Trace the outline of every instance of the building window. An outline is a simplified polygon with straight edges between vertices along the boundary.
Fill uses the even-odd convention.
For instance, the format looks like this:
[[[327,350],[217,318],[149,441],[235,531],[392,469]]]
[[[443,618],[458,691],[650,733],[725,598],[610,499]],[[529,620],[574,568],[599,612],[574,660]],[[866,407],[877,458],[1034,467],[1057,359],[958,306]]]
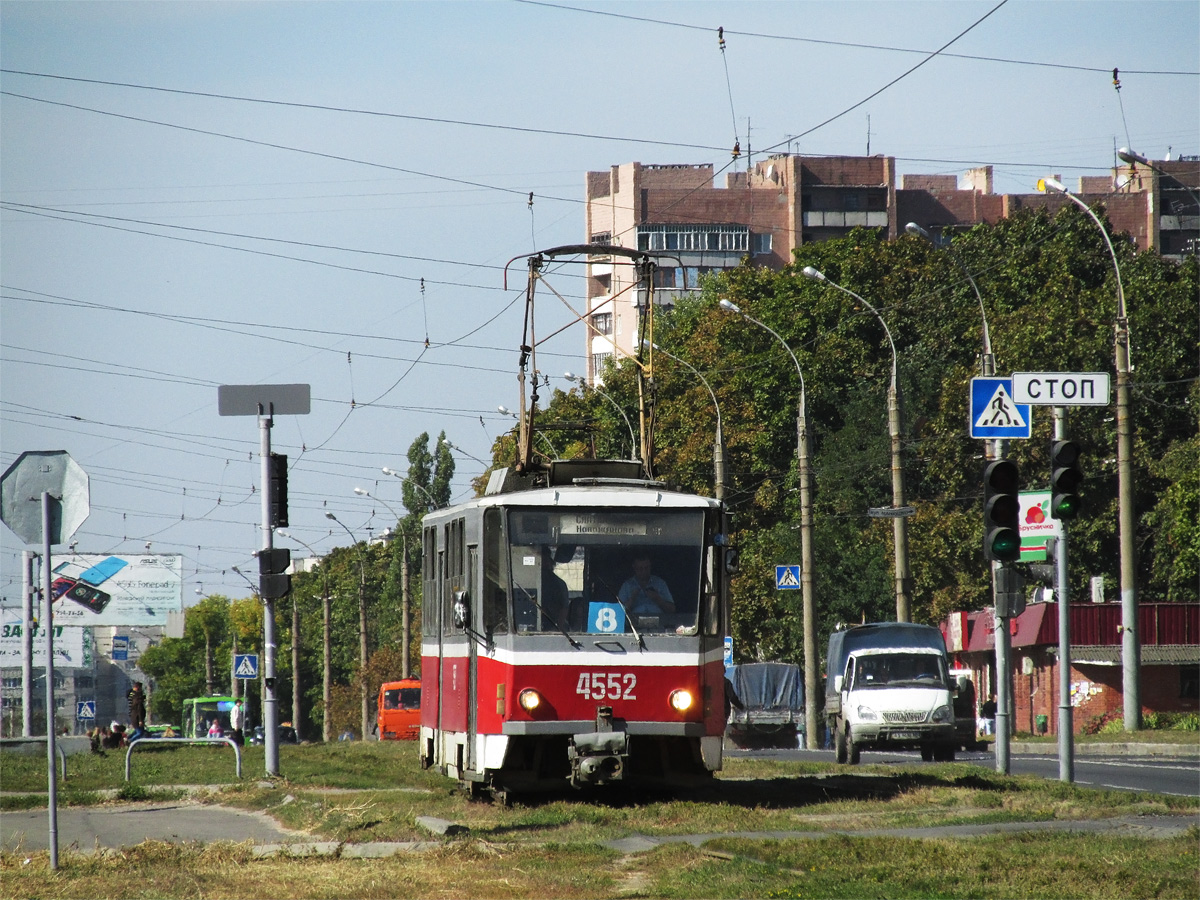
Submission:
[[[590,243],[598,245],[611,245],[611,232],[604,232],[593,234],[590,238]]]
[[[860,197],[854,193],[846,193],[843,198],[843,208],[847,211],[855,211],[860,209]]]
[[[723,225],[690,225],[672,224],[668,225],[647,225],[639,226],[637,238],[637,249],[651,251],[691,251],[746,252],[749,248],[749,231],[745,226]]]
[[[1180,699],[1200,699],[1200,665],[1182,665],[1180,669]]]
[[[602,377],[605,365],[612,355],[611,353],[596,353],[592,355],[591,364],[591,383],[594,385],[602,382]]]
[[[768,233],[765,234],[754,234],[751,236],[752,244],[752,251],[754,255],[762,255],[772,253],[772,235]]]
[[[608,335],[612,334],[613,320],[612,312],[606,312],[591,315],[591,325],[594,333],[604,335]]]

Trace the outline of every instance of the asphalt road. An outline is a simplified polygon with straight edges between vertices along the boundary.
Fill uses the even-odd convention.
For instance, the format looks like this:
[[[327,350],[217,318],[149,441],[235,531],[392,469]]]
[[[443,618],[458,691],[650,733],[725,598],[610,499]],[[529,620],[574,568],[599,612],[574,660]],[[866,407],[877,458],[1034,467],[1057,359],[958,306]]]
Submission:
[[[97,848],[116,848],[136,845],[149,839],[174,843],[223,841],[269,843],[309,840],[309,836],[283,829],[268,815],[184,801],[167,803],[136,803],[90,807],[59,808],[57,812],[58,844],[60,851],[68,848],[87,851]],[[49,826],[47,809],[43,808],[29,811],[6,811],[0,818],[0,845],[8,852],[46,850],[49,846]]]
[[[1200,745],[1188,753],[1166,756],[1154,755],[1136,750],[1119,750],[1099,755],[1091,750],[1085,755],[1077,751],[1074,758],[1074,784],[1087,787],[1152,792],[1183,796],[1200,797]],[[1026,753],[1009,751],[1010,774],[1038,775],[1049,780],[1060,780],[1058,753]],[[834,761],[834,751],[789,749],[785,750],[726,750],[726,757],[749,756],[782,759]],[[889,764],[922,765],[918,753],[863,751],[862,764]],[[973,763],[995,771],[994,753],[990,750],[958,753],[955,761]]]

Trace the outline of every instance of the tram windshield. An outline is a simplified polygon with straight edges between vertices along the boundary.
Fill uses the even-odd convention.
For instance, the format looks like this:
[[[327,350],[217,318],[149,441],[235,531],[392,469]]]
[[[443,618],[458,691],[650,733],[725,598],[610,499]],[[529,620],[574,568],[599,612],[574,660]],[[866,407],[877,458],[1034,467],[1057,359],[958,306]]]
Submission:
[[[557,632],[605,634],[630,632],[696,634],[703,580],[704,516],[700,510],[556,509],[510,509],[508,530],[511,613],[514,632]]]

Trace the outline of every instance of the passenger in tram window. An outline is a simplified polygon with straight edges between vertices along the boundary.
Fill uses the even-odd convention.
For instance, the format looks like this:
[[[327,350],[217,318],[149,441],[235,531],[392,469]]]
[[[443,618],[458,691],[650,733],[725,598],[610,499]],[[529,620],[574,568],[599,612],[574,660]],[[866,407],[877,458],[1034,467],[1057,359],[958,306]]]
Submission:
[[[569,604],[569,593],[567,584],[555,571],[554,551],[548,546],[543,546],[542,551],[542,559],[543,579],[541,604],[543,608],[543,614],[549,616],[554,622],[543,622],[543,630],[558,630],[558,627],[567,627]]]
[[[674,613],[676,609],[670,590],[663,579],[653,574],[651,558],[648,553],[638,552],[633,559],[633,574],[621,587],[618,596],[624,606],[636,615],[647,615],[654,616],[666,613]]]

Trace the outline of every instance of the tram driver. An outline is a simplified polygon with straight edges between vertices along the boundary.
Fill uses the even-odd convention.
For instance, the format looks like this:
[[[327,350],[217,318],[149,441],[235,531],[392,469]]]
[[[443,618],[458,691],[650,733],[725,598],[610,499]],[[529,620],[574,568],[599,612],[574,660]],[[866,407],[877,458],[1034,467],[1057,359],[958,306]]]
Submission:
[[[664,580],[652,572],[652,562],[649,554],[641,550],[633,556],[633,573],[620,588],[618,596],[623,605],[637,616],[657,616],[676,612],[676,607],[669,588]]]

